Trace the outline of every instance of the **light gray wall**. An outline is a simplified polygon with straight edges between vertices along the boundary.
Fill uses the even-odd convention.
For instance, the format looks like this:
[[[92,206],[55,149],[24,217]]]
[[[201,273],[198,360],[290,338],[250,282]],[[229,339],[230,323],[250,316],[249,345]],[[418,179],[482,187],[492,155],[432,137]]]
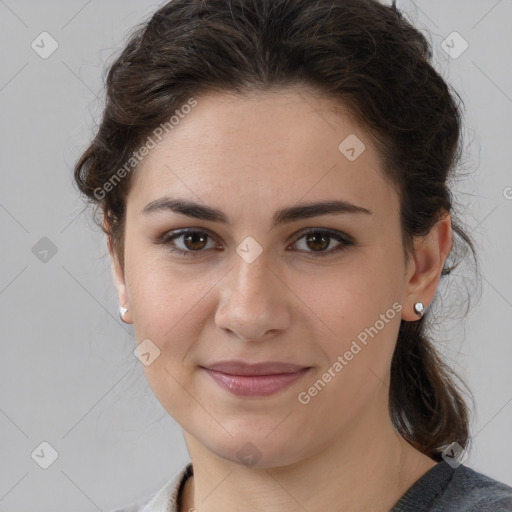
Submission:
[[[0,227],[1,231],[0,302],[1,346],[0,369],[0,512],[109,510],[155,491],[189,461],[181,430],[155,399],[132,352],[135,345],[132,327],[119,322],[105,241],[83,208],[72,185],[72,167],[77,156],[90,139],[102,107],[102,73],[108,58],[122,46],[127,31],[162,3],[148,0],[51,0],[0,0],[0,35],[2,62],[0,70]],[[476,399],[472,449],[466,464],[512,486],[512,447],[508,437],[512,431],[512,336],[512,273],[509,266],[512,247],[512,176],[510,164],[512,104],[511,30],[512,4],[511,0],[420,0],[398,2],[417,26],[432,32],[437,67],[461,94],[466,106],[465,131],[469,149],[466,166],[474,174],[457,186],[459,202],[469,208],[466,220],[482,252],[483,298],[465,322],[456,322],[444,328],[439,345],[472,389]],[[461,34],[470,46],[459,57],[449,57],[440,44],[453,30]],[[44,30],[58,42],[57,50],[44,60],[30,46]],[[58,459],[46,470],[34,461],[42,462],[40,443],[46,441],[58,452]],[[47,38],[44,47],[39,52],[52,48]],[[463,47],[455,40],[453,52]],[[43,446],[47,462],[51,451]]]

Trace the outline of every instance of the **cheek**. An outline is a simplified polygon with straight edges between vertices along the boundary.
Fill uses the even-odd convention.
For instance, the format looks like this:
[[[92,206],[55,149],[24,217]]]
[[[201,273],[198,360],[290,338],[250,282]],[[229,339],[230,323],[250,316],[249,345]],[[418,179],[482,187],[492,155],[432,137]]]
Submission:
[[[316,286],[310,289],[308,303],[322,321],[322,330],[328,334],[317,338],[327,359],[325,370],[332,366],[341,356],[343,368],[339,373],[332,369],[337,375],[343,373],[349,387],[364,387],[368,385],[368,378],[386,380],[401,321],[402,268],[400,264],[400,248],[392,251],[375,246],[369,250],[359,253],[344,265],[329,273],[329,278],[315,281]]]
[[[142,365],[146,378],[156,397],[171,415],[181,417],[186,409],[190,407],[190,396],[187,392],[190,382],[192,367],[190,362],[196,342],[201,336],[208,314],[204,304],[213,285],[208,280],[184,276],[161,259],[150,261],[142,256],[132,259],[130,287],[132,296],[134,329],[136,334],[137,344],[148,343],[156,355],[149,365]]]
[[[317,342],[325,357],[325,362],[308,382],[305,382],[303,400],[311,400],[310,405],[305,406],[311,411],[329,410],[333,412],[328,421],[333,425],[342,424],[361,412],[379,389],[386,394],[389,386],[389,371],[400,324],[401,304],[385,294],[379,295],[361,293],[359,288],[355,289],[347,287],[328,303],[325,304],[325,321],[336,334],[317,338]]]
[[[176,337],[174,331],[186,324],[188,315],[200,315],[202,309],[200,303],[201,299],[211,287],[207,279],[194,277],[194,265],[187,265],[181,266],[172,263],[170,259],[165,259],[164,248],[144,247],[144,242],[132,242],[127,237],[126,266],[126,278],[134,325],[140,341],[144,337],[154,339],[156,343],[163,344],[166,340]]]
[[[377,247],[373,247],[365,252],[359,252],[339,266],[333,267],[312,279],[308,277],[300,277],[296,285],[306,303],[335,333],[343,338],[350,336],[356,336],[359,331],[374,324],[395,302],[401,299],[403,284],[402,270],[394,256],[388,252]]]

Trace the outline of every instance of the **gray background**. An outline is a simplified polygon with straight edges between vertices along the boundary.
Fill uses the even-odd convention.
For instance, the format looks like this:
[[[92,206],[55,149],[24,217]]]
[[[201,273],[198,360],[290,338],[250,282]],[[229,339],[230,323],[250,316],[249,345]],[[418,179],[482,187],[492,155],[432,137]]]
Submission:
[[[0,70],[1,145],[0,160],[0,228],[2,236],[0,276],[0,314],[2,356],[0,360],[0,512],[109,510],[156,491],[189,460],[181,430],[151,394],[138,360],[131,354],[135,346],[132,327],[120,322],[105,241],[90,219],[72,185],[72,164],[91,138],[102,107],[102,70],[122,46],[128,31],[162,3],[146,0],[0,1],[0,35],[2,62]],[[438,329],[439,347],[473,391],[477,407],[472,418],[472,446],[466,464],[512,486],[512,446],[508,439],[512,430],[512,393],[510,364],[512,357],[512,274],[510,270],[512,202],[512,177],[510,169],[512,102],[511,30],[512,4],[511,0],[403,1],[398,4],[419,29],[431,31],[437,69],[460,93],[465,103],[466,179],[457,184],[455,196],[466,212],[464,219],[478,244],[482,266],[482,297],[466,320],[453,320]],[[48,59],[42,59],[30,46],[43,30],[50,33],[60,46]],[[457,58],[450,57],[440,45],[453,30],[461,34],[470,47]],[[59,456],[48,469],[42,469],[30,455],[46,440]],[[465,297],[454,288],[451,299]]]

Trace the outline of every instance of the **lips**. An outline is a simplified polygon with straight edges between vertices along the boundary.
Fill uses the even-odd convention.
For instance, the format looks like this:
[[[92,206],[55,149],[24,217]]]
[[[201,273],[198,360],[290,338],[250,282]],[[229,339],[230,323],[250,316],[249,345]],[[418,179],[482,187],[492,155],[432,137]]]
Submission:
[[[262,397],[271,395],[290,386],[295,382],[303,377],[312,368],[288,363],[276,362],[270,362],[251,364],[239,361],[225,361],[211,364],[206,367],[201,367],[219,387],[235,395],[246,397]]]
[[[206,365],[204,367],[211,370],[220,372],[231,375],[252,376],[271,375],[296,373],[308,367],[289,363],[279,362],[246,363],[242,361],[223,361]]]

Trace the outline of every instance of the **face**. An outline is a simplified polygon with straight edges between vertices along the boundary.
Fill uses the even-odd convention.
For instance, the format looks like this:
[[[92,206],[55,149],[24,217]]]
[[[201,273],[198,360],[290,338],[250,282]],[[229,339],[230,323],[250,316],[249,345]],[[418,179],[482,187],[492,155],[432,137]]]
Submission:
[[[127,200],[124,274],[118,270],[117,287],[121,303],[128,306],[138,342],[146,343],[148,364],[143,366],[148,381],[160,403],[190,436],[211,452],[231,461],[240,461],[240,450],[252,451],[262,468],[296,462],[320,451],[341,437],[379,399],[385,412],[389,367],[398,332],[407,279],[401,237],[398,196],[383,175],[380,158],[365,132],[328,99],[304,91],[284,90],[242,97],[215,95],[197,97],[197,105],[147,156],[135,176]],[[275,379],[241,377],[231,386],[251,382],[257,394],[242,395],[225,388],[203,367],[234,360],[256,363],[272,361],[294,364],[309,370]],[[199,209],[176,211],[164,200],[185,201],[216,211],[197,219]],[[339,208],[300,208],[309,204],[336,202]],[[285,386],[269,392],[274,383]]]

